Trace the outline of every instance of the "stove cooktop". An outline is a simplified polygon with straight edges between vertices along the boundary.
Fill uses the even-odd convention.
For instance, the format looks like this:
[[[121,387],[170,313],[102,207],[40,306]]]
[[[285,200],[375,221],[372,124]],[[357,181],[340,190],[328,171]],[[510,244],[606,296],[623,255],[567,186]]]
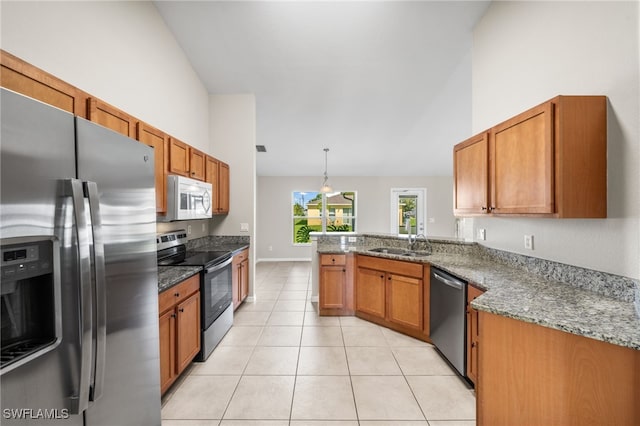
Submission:
[[[192,266],[212,266],[216,264],[220,263],[226,260],[231,257],[231,252],[227,251],[210,251],[202,252],[190,251],[186,251],[184,261],[183,261],[177,265]]]

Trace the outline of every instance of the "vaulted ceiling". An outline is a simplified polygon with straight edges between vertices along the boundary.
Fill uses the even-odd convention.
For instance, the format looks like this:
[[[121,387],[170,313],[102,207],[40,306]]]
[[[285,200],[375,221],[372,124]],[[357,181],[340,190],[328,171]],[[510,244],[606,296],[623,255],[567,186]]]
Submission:
[[[452,175],[452,146],[468,136],[471,128],[471,49],[473,28],[488,6],[488,1],[345,1],[320,2],[308,1],[285,2],[265,1],[156,1],[156,6],[208,90],[212,94],[254,93],[256,98],[256,143],[267,147],[267,153],[257,153],[257,175],[262,176],[300,176],[321,175],[324,169],[324,148],[329,147],[328,175],[355,176],[425,176]]]

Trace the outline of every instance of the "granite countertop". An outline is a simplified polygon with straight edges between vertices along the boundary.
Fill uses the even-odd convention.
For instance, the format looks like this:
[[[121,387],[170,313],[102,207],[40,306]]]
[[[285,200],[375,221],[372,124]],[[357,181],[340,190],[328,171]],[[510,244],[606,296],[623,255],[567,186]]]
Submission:
[[[203,268],[200,266],[158,266],[158,283],[159,293],[164,291],[178,284],[188,278],[200,272]]]
[[[580,288],[580,283],[569,283],[552,280],[516,267],[485,259],[481,257],[462,253],[443,253],[435,252],[431,255],[416,257],[371,252],[368,247],[350,247],[348,251],[359,254],[405,261],[427,263],[451,273],[485,290],[484,294],[473,301],[472,306],[476,309],[523,321],[532,323],[618,345],[640,350],[640,319],[635,310],[634,302],[625,301]],[[345,253],[345,247],[337,244],[319,246],[318,253]]]
[[[216,244],[200,246],[195,249],[197,251],[228,251],[232,252],[232,256],[236,254],[240,251],[245,249],[249,247],[249,244],[240,243],[232,244],[227,243],[225,244]]]

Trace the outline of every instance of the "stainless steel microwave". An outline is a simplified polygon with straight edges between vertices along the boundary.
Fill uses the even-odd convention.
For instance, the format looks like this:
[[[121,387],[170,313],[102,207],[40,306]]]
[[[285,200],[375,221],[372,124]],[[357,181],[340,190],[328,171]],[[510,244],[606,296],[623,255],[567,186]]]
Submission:
[[[158,221],[192,220],[197,219],[207,219],[212,217],[212,184],[176,175],[167,175],[167,212],[166,216],[158,216]]]

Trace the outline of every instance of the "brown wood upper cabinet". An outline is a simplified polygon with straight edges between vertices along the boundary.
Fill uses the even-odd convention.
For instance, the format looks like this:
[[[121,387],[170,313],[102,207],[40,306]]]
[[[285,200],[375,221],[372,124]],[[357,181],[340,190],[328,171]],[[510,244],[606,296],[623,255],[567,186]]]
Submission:
[[[205,175],[206,181],[212,184],[214,196],[212,201],[214,214],[227,214],[229,210],[229,165],[211,156],[206,156],[205,161]]]
[[[205,181],[205,160],[206,154],[192,147],[189,147],[189,178]]]
[[[604,218],[607,214],[606,174],[607,128],[606,117],[607,105],[606,96],[558,96],[461,143],[454,147],[454,214],[459,215],[475,215],[482,214],[540,216],[564,218]]]
[[[169,137],[169,173],[189,177],[190,164],[189,163],[190,158],[189,149],[189,145],[173,137]]]
[[[137,125],[137,140],[153,148],[154,150],[154,169],[156,197],[156,213],[166,213],[166,173],[168,160],[165,154],[168,146],[168,137],[165,133],[138,120]]]
[[[87,119],[133,139],[136,135],[136,125],[137,121],[134,117],[115,107],[97,98],[89,97],[87,100]]]
[[[0,86],[56,107],[82,117],[86,117],[86,102],[87,94],[75,87],[40,69],[31,65],[3,50],[0,50],[0,61],[1,65],[0,76]]]
[[[175,138],[171,137],[169,140],[169,173],[180,175],[194,179],[204,181],[206,180],[206,154]]]

